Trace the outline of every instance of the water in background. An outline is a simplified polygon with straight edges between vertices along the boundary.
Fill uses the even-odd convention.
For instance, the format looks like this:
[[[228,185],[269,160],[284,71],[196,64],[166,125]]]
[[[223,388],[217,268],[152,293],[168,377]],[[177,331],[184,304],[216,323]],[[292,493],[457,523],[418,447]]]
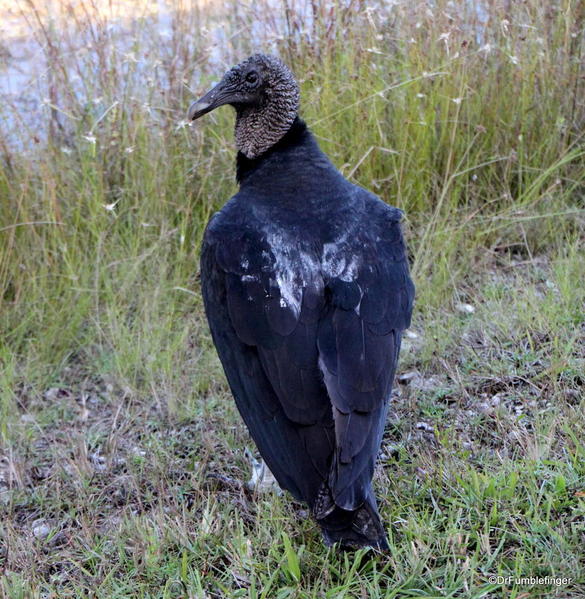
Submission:
[[[147,103],[156,119],[157,105],[166,107],[168,119],[168,94],[177,99],[172,117],[180,124],[184,109],[192,96],[202,92],[211,84],[211,72],[220,75],[224,69],[253,51],[277,52],[283,39],[311,40],[315,34],[315,20],[320,14],[331,16],[333,10],[356,9],[356,3],[351,0],[329,3],[304,0],[264,0],[259,3],[214,2],[210,0],[153,0],[96,0],[92,3],[82,0],[47,0],[15,3],[9,0],[0,0],[0,145],[22,151],[46,138],[49,126],[67,129],[67,121],[77,118],[69,108],[76,103],[96,121],[118,100],[132,94],[132,100]],[[483,0],[459,0],[445,5],[455,12],[465,9],[470,15],[468,36],[482,44],[488,14]],[[357,10],[374,15],[381,22],[391,22],[393,9],[404,1],[381,1],[358,4]],[[103,77],[109,77],[110,97],[106,98],[98,91],[104,88]],[[62,89],[69,90],[70,98],[62,98]],[[431,11],[436,2],[432,0],[426,3]],[[117,80],[117,89],[112,89],[112,78]],[[88,72],[96,75],[88,80]]]

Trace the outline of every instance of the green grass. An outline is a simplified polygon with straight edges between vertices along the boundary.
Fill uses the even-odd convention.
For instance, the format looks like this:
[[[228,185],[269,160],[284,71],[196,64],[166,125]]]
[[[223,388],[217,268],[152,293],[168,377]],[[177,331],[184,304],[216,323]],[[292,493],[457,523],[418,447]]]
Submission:
[[[72,12],[54,10],[51,25],[40,2],[23,5],[36,40],[42,43],[49,67],[38,94],[47,101],[33,114],[7,100],[0,107],[0,597],[252,597],[464,597],[468,598],[585,597],[583,546],[585,531],[585,273],[584,7],[577,2],[528,2],[489,3],[485,25],[473,11],[441,1],[432,6],[407,2],[373,12],[352,4],[331,14],[319,3],[303,7],[315,16],[301,36],[299,14],[262,4],[236,10],[187,9],[178,0],[169,7],[170,33],[163,38],[146,12],[133,14],[124,35],[108,27],[110,13],[80,2]],[[250,466],[243,451],[255,448],[235,410],[204,321],[198,283],[198,250],[205,222],[236,190],[231,110],[225,108],[188,127],[182,120],[189,102],[263,41],[290,62],[303,87],[302,114],[335,164],[349,177],[403,210],[418,298],[411,332],[404,341],[395,396],[375,480],[392,550],[386,557],[327,551],[304,509],[288,497],[249,491]],[[219,47],[226,64],[218,66],[202,24],[234,35]],[[490,583],[490,576],[572,578],[567,584]]]

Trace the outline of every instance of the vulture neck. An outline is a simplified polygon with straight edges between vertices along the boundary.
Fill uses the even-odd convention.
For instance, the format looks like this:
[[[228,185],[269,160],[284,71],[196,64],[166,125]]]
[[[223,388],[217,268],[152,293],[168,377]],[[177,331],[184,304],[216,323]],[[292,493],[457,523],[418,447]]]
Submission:
[[[281,191],[285,188],[299,188],[305,180],[315,181],[307,176],[311,171],[316,176],[327,179],[332,177],[336,179],[340,176],[329,160],[319,147],[304,121],[297,115],[284,135],[263,153],[257,157],[251,158],[239,150],[237,157],[237,180],[241,187],[251,186],[256,189],[265,187],[274,191]]]

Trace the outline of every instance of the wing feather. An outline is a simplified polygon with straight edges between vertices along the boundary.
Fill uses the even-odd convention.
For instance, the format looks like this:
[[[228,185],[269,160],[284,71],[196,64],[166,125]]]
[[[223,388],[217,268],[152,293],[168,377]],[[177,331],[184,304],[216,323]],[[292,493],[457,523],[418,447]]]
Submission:
[[[340,284],[337,280],[327,281],[332,300],[320,323],[318,340],[319,356],[325,383],[334,411],[336,438],[336,449],[329,477],[329,486],[336,504],[346,509],[354,509],[366,499],[377,453],[379,448],[399,352],[402,331],[409,326],[414,296],[414,288],[409,276],[405,250],[397,214],[393,213],[393,217],[383,220],[385,227],[376,239],[367,233],[356,238],[354,247],[340,249],[345,253],[359,253],[363,259],[353,269],[353,277],[348,281],[360,289],[360,303],[355,307],[347,300],[349,293],[339,293]],[[347,273],[341,273],[340,277],[344,283],[348,282]]]
[[[382,213],[372,220],[384,226],[346,236],[340,244],[329,244],[320,259],[313,249],[283,239],[280,231],[275,243],[258,222],[255,229],[222,218],[212,218],[204,239],[201,268],[203,293],[211,331],[236,403],[260,451],[281,485],[311,505],[325,482],[337,506],[354,510],[366,499],[383,430],[403,329],[409,325],[414,289],[409,277],[405,251],[399,224],[399,213],[376,200],[375,209]]]
[[[318,324],[314,312],[318,310],[318,301],[308,292],[306,322],[301,322],[300,314],[281,297],[280,290],[275,289],[275,272],[271,270],[270,255],[261,238],[255,240],[249,237],[243,245],[237,246],[242,253],[236,260],[226,254],[219,260],[217,247],[230,244],[230,233],[212,228],[205,236],[201,257],[201,275],[204,303],[213,339],[238,408],[261,454],[281,486],[291,492],[297,499],[312,503],[328,473],[335,443],[334,427],[329,400],[317,362],[316,332]]]

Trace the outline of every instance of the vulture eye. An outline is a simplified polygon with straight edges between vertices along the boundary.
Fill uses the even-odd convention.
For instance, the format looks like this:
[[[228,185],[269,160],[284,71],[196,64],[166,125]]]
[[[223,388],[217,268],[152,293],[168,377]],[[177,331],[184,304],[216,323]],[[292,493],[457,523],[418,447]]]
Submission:
[[[256,84],[258,80],[258,75],[254,70],[246,75],[246,82],[252,84]]]

